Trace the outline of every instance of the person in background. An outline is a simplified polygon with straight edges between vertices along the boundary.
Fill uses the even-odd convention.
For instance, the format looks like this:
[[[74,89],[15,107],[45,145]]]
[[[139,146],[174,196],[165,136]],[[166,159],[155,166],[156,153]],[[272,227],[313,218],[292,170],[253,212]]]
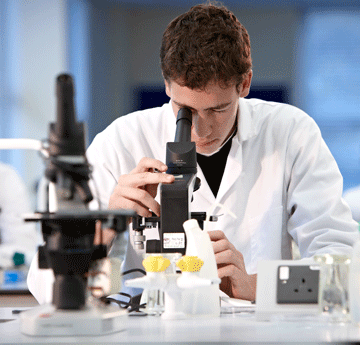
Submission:
[[[351,253],[354,243],[360,239],[356,222],[352,219],[350,210],[342,198],[342,177],[335,161],[323,140],[319,129],[310,116],[294,106],[248,98],[253,73],[249,34],[234,14],[225,7],[208,3],[195,6],[172,21],[164,32],[160,52],[161,68],[170,102],[161,107],[136,112],[119,118],[97,135],[87,151],[87,157],[93,168],[94,193],[99,198],[102,208],[135,210],[139,215],[147,217],[153,212],[159,216],[161,211],[157,189],[160,183],[172,184],[174,176],[167,174],[165,162],[166,143],[174,140],[177,113],[181,107],[191,109],[193,120],[191,136],[196,145],[199,177],[201,181],[201,188],[194,193],[191,212],[209,211],[213,205],[222,204],[238,217],[234,219],[217,206],[213,213],[220,216],[218,222],[211,224],[209,235],[212,241],[221,281],[220,289],[231,298],[255,300],[257,272],[257,263],[261,260],[292,259],[291,241],[295,240],[302,258],[325,253]],[[44,285],[52,279],[39,279],[39,271],[35,263],[28,279],[29,288],[40,303],[44,303],[44,290],[52,290]],[[131,229],[129,229],[129,241],[123,266],[124,270],[142,268],[142,252],[134,249]],[[158,238],[157,229],[146,230],[146,239]]]
[[[32,212],[30,204],[28,192],[24,183],[12,166],[0,162],[0,266],[4,268],[12,267],[17,264],[21,264],[22,261],[29,266],[35,253],[37,245],[37,233],[35,223],[26,223],[23,219],[23,215]]]

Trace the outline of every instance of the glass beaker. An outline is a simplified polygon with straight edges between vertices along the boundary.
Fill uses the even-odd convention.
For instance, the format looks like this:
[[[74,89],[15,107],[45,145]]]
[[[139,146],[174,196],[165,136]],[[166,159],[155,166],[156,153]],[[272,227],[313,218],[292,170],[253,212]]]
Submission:
[[[149,315],[160,316],[164,311],[164,292],[158,289],[146,290],[146,288],[143,292],[143,302],[146,303],[146,307],[143,311]]]
[[[146,305],[143,311],[150,315],[159,316],[163,313],[165,308],[164,291],[159,289],[144,289],[141,299],[141,304],[145,303]],[[169,259],[171,263],[169,267],[164,271],[168,274],[176,274],[176,261],[181,257],[181,253],[164,253],[160,254],[156,253],[144,253],[143,256],[144,259],[150,256],[156,256],[161,255]]]
[[[350,321],[348,292],[349,280],[349,270],[350,258],[346,255],[338,255],[325,254],[321,255],[316,255],[314,258],[316,262],[320,264],[319,296],[318,298],[319,310],[322,316],[329,322],[346,322]]]

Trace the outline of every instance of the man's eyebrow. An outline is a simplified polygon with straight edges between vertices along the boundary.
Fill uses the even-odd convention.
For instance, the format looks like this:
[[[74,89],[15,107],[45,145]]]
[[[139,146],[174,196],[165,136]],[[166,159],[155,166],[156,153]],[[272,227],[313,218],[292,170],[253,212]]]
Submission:
[[[216,105],[216,106],[205,109],[206,110],[216,110],[225,108],[231,104],[232,102],[233,101],[228,101],[230,102],[226,102],[221,104]]]
[[[189,106],[173,100],[171,101],[181,108],[187,108],[191,110],[195,110],[193,108]]]
[[[206,108],[205,110],[216,110],[225,108],[231,104],[232,102],[230,101],[228,102],[222,103],[217,105],[213,107]],[[176,105],[182,108],[189,108],[191,110],[195,110],[195,109],[185,104],[180,103],[176,101],[172,100]]]

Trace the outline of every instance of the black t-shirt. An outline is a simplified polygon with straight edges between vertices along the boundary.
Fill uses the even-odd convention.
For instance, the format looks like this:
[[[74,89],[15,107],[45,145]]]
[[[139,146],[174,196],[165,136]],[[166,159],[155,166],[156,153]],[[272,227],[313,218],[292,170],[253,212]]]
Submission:
[[[210,156],[205,156],[197,153],[197,161],[202,170],[207,182],[209,185],[215,197],[216,197],[220,186],[226,163],[229,152],[231,148],[232,140],[230,139],[220,150],[220,151]],[[233,137],[235,133],[231,136]]]

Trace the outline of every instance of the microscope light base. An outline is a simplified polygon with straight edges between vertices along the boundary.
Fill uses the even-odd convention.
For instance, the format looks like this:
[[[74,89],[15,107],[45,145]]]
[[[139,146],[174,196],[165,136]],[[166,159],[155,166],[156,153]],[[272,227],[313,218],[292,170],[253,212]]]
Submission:
[[[83,310],[57,310],[54,305],[46,304],[21,313],[20,318],[20,329],[23,334],[34,336],[75,336],[84,335],[82,336],[103,335],[113,333],[125,330],[127,317],[128,314],[126,310],[122,310],[115,306],[88,306]]]

